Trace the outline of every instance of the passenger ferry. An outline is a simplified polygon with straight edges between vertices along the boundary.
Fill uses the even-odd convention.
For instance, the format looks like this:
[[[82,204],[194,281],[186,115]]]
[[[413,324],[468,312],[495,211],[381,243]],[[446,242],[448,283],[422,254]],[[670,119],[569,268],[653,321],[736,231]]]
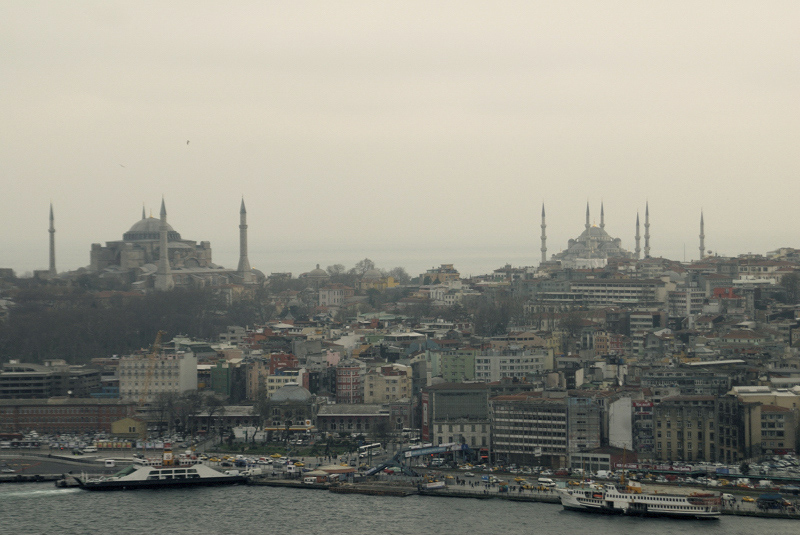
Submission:
[[[646,516],[660,516],[705,519],[718,519],[720,515],[721,497],[711,493],[694,493],[689,495],[661,493],[640,493],[619,489],[613,483],[601,486],[593,485],[587,488],[557,488],[564,509],[609,514],[620,514]]]
[[[171,450],[165,448],[161,460],[151,459],[136,459],[134,464],[112,476],[95,478],[75,477],[81,489],[97,491],[102,490],[122,490],[167,488],[197,486],[211,486],[236,484],[245,482],[246,478],[240,475],[233,475],[219,472],[195,459],[181,458],[176,463]]]

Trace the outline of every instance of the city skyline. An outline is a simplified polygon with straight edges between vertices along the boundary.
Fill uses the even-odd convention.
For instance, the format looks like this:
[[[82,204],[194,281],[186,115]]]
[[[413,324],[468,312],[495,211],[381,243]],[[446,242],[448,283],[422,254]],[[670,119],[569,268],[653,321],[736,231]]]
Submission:
[[[323,268],[335,264],[344,264],[347,269],[365,257],[373,260],[378,268],[387,270],[398,266],[406,269],[412,277],[442,263],[454,263],[463,275],[482,275],[508,264],[517,267],[537,267],[540,262],[540,249],[532,250],[525,243],[513,244],[501,241],[490,244],[464,244],[439,248],[404,244],[400,246],[389,242],[376,244],[342,243],[278,244],[275,249],[268,249],[263,242],[254,241],[251,233],[249,249],[254,268],[268,275],[273,272],[290,272],[295,276],[312,269],[318,264]],[[49,217],[50,224],[48,249],[55,246],[57,271],[61,273],[89,266],[89,242],[84,252],[78,247],[59,247],[57,238],[52,242],[58,226],[58,218],[50,208]],[[236,224],[236,243],[226,241],[217,245],[210,243],[215,255],[215,264],[233,270],[239,258],[239,230]],[[567,249],[568,244],[581,233],[579,228],[561,243],[555,243],[551,236],[561,237],[564,231],[554,232],[547,223],[547,259]],[[581,226],[604,227],[604,219],[602,216],[603,202],[598,210],[598,219],[591,210],[591,205],[587,202],[585,223]],[[698,259],[698,245],[706,240],[700,238],[702,221],[698,221],[698,233],[694,245],[686,248],[686,262]],[[36,259],[17,271],[19,276],[29,276],[35,270],[42,269]],[[764,254],[769,251],[743,251],[727,254],[707,249],[707,255],[736,256],[742,254]],[[179,224],[170,219],[169,224],[186,239],[201,241],[203,237],[188,235]],[[635,237],[628,240],[621,236],[622,246],[634,252]],[[681,261],[685,258],[659,254],[657,247],[650,256]],[[135,222],[143,218],[159,219],[144,207]],[[123,237],[121,233],[99,242],[104,245],[106,241],[116,241]],[[48,252],[36,251],[34,258]],[[537,245],[541,246],[541,236],[537,235]],[[610,234],[617,238],[612,227]]]
[[[606,229],[633,252],[636,217],[650,204],[652,255],[690,261],[698,256],[700,213],[704,213],[705,248],[725,256],[797,246],[792,195],[800,164],[793,152],[798,140],[800,78],[795,65],[800,36],[794,28],[800,9],[794,2],[644,5],[613,1],[597,5],[585,2],[505,4],[412,2],[390,7],[359,2],[280,5],[245,2],[226,7],[183,2],[100,5],[82,11],[53,1],[4,5],[0,38],[8,76],[0,91],[0,108],[6,128],[0,133],[0,155],[5,180],[0,265],[23,273],[48,267],[48,209],[52,200],[55,216],[56,268],[60,272],[88,265],[90,244],[116,240],[135,222],[143,205],[156,216],[162,194],[170,210],[170,222],[185,238],[210,241],[218,264],[235,269],[238,258],[238,206],[242,196],[248,204],[250,262],[258,270],[300,272],[336,263],[348,265],[369,256],[380,268],[406,267],[410,274],[447,262],[473,275],[505,265],[538,265],[540,258],[540,209],[546,204],[548,258],[580,234],[587,200],[595,223],[604,204]]]

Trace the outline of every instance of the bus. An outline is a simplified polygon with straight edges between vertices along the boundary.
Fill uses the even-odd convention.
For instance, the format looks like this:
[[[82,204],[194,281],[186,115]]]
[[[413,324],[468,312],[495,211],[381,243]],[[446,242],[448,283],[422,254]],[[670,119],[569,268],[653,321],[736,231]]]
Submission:
[[[378,450],[382,447],[380,443],[372,443],[374,444],[369,444],[358,447],[359,457],[362,458],[366,457],[372,450]]]

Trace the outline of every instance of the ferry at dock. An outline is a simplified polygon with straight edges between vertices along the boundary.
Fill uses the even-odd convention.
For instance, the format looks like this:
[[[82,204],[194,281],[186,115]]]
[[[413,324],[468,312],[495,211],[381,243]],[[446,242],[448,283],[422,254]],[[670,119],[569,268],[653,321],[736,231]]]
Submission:
[[[223,473],[203,464],[198,459],[181,458],[176,461],[170,449],[165,449],[161,459],[138,459],[130,466],[112,476],[90,478],[73,476],[80,489],[94,491],[170,488],[196,486],[213,486],[238,484],[246,481],[245,477],[236,473]]]
[[[718,519],[721,514],[721,497],[711,493],[693,493],[688,495],[680,494],[632,492],[627,488],[622,490],[613,484],[591,485],[585,488],[557,488],[563,509],[605,514],[621,514],[641,516],[656,516],[703,519]]]

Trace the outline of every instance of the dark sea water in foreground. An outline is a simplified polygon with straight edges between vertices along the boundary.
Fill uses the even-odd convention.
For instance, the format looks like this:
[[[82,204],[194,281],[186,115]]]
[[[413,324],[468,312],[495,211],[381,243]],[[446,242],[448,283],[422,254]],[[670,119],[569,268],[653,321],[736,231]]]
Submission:
[[[800,521],[745,518],[726,516],[717,521],[703,521],[594,515],[564,511],[560,505],[489,500],[411,496],[403,498],[335,494],[325,491],[248,486],[120,492],[89,492],[78,489],[57,489],[50,483],[0,484],[0,533],[4,534],[225,534],[330,534],[345,533],[349,535],[414,534],[492,534],[613,535],[630,534],[653,535],[699,533],[713,535],[775,535],[800,533]]]

